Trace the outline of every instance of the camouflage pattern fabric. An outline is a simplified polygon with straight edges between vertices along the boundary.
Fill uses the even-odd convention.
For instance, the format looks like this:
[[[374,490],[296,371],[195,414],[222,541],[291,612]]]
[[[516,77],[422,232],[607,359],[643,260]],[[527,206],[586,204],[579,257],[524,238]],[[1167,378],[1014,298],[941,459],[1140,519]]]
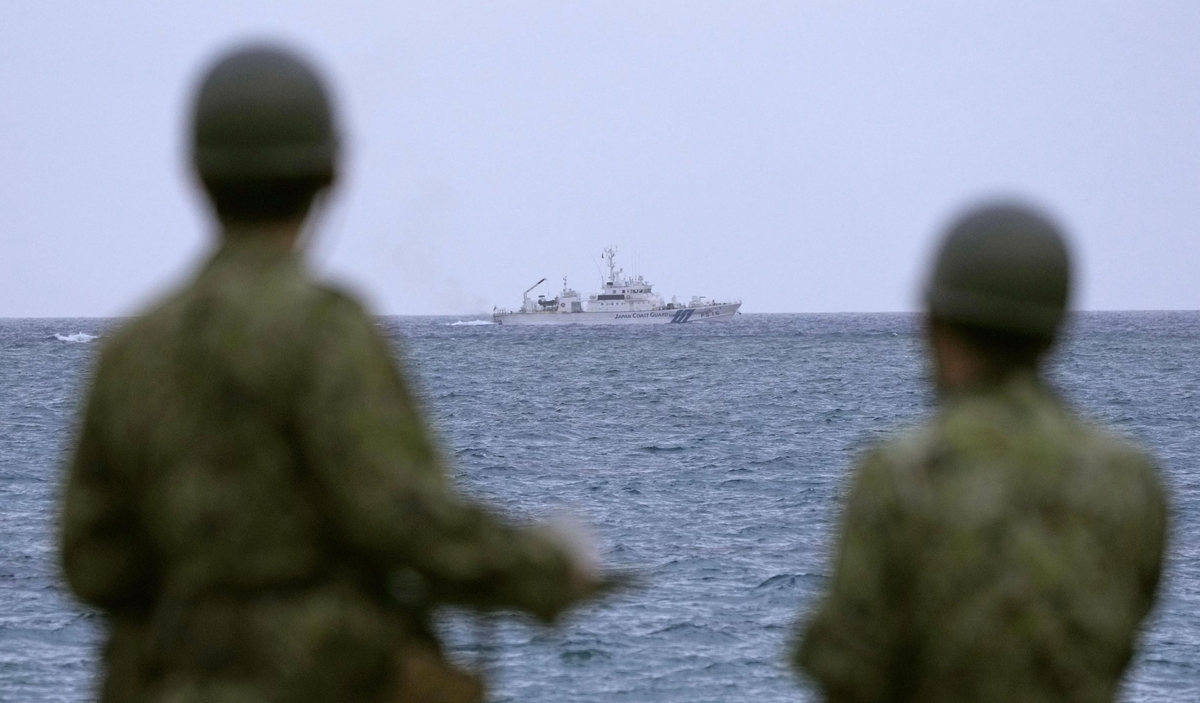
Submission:
[[[357,302],[346,295],[310,280],[298,255],[284,242],[251,236],[228,238],[193,281],[112,336],[101,353],[65,490],[61,537],[64,572],[77,597],[105,612],[110,623],[104,701],[363,701],[379,699],[394,673],[396,653],[415,638],[432,641],[425,624],[424,601],[522,609],[548,621],[576,599],[570,557],[557,543],[536,530],[517,528],[455,495],[388,343]],[[398,582],[411,597],[416,584],[423,595],[410,601],[396,595]]]
[[[924,703],[1059,702],[1111,702],[1131,657],[1138,628],[1152,604],[1160,573],[1166,518],[1164,491],[1147,455],[1078,421],[1032,374],[1017,374],[1001,383],[952,396],[929,426],[870,451],[857,469],[845,510],[841,541],[827,595],[804,628],[793,658],[797,668],[810,675],[830,702],[920,701]]]

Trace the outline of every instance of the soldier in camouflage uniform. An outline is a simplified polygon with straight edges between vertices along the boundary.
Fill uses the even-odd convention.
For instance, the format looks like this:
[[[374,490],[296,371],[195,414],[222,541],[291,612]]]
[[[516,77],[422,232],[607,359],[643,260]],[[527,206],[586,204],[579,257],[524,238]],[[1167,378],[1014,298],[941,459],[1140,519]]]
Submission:
[[[312,281],[294,244],[314,196],[333,181],[338,147],[332,113],[320,81],[304,63],[284,50],[261,46],[235,52],[215,65],[198,91],[192,156],[224,230],[216,251],[187,283],[114,334],[101,352],[65,491],[61,538],[64,572],[75,595],[103,611],[109,624],[102,701],[479,701],[479,685],[444,664],[427,624],[428,605],[440,602],[523,610],[547,622],[600,589],[604,580],[592,573],[549,530],[517,528],[455,494],[392,351],[360,304],[342,291]]]
[[[971,211],[952,228],[942,248],[927,292],[928,332],[939,385],[940,409],[927,425],[870,451],[857,467],[845,509],[841,540],[827,594],[803,629],[793,660],[833,703],[919,701],[923,703],[1110,702],[1129,663],[1138,629],[1152,605],[1160,573],[1166,522],[1164,491],[1148,454],[1079,420],[1041,379],[1038,367],[1060,328],[1068,296],[1068,256],[1061,236],[1046,218],[1019,206],[997,205]]]

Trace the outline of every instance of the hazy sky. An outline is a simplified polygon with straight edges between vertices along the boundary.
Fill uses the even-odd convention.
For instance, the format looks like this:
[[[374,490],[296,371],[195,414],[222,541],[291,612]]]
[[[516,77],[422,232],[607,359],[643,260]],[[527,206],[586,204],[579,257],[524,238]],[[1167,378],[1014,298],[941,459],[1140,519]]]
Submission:
[[[982,195],[1016,193],[1043,203],[1070,228],[1079,265],[1078,306],[1091,309],[1200,309],[1200,1],[787,2],[349,2],[63,2],[8,0],[0,13],[0,316],[104,316],[130,312],[190,270],[211,245],[211,225],[190,180],[184,147],[185,118],[198,74],[220,49],[253,37],[280,38],[309,53],[333,83],[349,144],[344,178],[312,254],[317,266],[358,289],[380,313],[469,313],[519,304],[521,291],[543,276],[594,291],[599,250],[611,242],[666,295],[741,296],[746,312],[912,310],[936,232],[956,209]]]

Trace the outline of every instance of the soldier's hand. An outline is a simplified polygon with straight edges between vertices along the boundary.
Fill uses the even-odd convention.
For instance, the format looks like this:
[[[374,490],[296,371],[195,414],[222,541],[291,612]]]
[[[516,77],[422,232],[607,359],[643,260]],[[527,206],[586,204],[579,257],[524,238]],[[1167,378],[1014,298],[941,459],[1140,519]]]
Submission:
[[[572,583],[571,590],[577,596],[572,600],[579,602],[599,598],[615,591],[636,587],[640,579],[635,572],[614,570],[598,574],[594,573],[585,575]]]
[[[558,514],[545,523],[541,528],[549,539],[565,551],[572,561],[576,574],[580,580],[593,580],[600,577],[600,562],[594,539],[590,530],[582,523],[568,514]]]
[[[558,515],[537,529],[562,549],[570,563],[561,603],[554,613],[542,619],[552,623],[564,611],[580,603],[595,599],[613,591],[631,585],[635,580],[632,572],[602,571],[595,544],[589,530],[575,519],[565,515]]]
[[[569,610],[585,602],[598,599],[616,590],[630,586],[636,580],[631,573],[623,572],[598,573],[594,571],[576,568],[574,564],[567,578],[564,590],[559,592],[557,597],[547,610],[534,614],[546,624],[553,624]]]

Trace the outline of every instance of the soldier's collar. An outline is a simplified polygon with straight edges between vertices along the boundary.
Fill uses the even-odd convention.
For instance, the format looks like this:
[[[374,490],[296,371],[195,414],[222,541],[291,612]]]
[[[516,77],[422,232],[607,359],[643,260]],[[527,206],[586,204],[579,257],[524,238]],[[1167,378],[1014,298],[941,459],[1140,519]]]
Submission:
[[[303,267],[303,257],[298,248],[276,240],[250,237],[222,237],[216,248],[202,267],[203,271],[257,269],[285,267],[291,268]]]
[[[248,255],[256,257],[285,258],[299,257],[300,251],[294,231],[279,228],[265,227],[256,227],[248,225],[240,227],[230,227],[223,229],[219,242],[218,255],[224,254],[238,256]]]
[[[982,378],[972,383],[942,392],[943,396],[947,399],[975,396],[983,394],[1004,393],[1020,393],[1030,391],[1044,392],[1048,390],[1039,373],[1033,369],[1016,369],[1001,376]]]
[[[303,223],[303,219],[291,219],[280,221],[257,222],[233,221],[223,223],[221,227],[221,241],[231,241],[250,240],[283,242],[294,244],[299,238]]]

